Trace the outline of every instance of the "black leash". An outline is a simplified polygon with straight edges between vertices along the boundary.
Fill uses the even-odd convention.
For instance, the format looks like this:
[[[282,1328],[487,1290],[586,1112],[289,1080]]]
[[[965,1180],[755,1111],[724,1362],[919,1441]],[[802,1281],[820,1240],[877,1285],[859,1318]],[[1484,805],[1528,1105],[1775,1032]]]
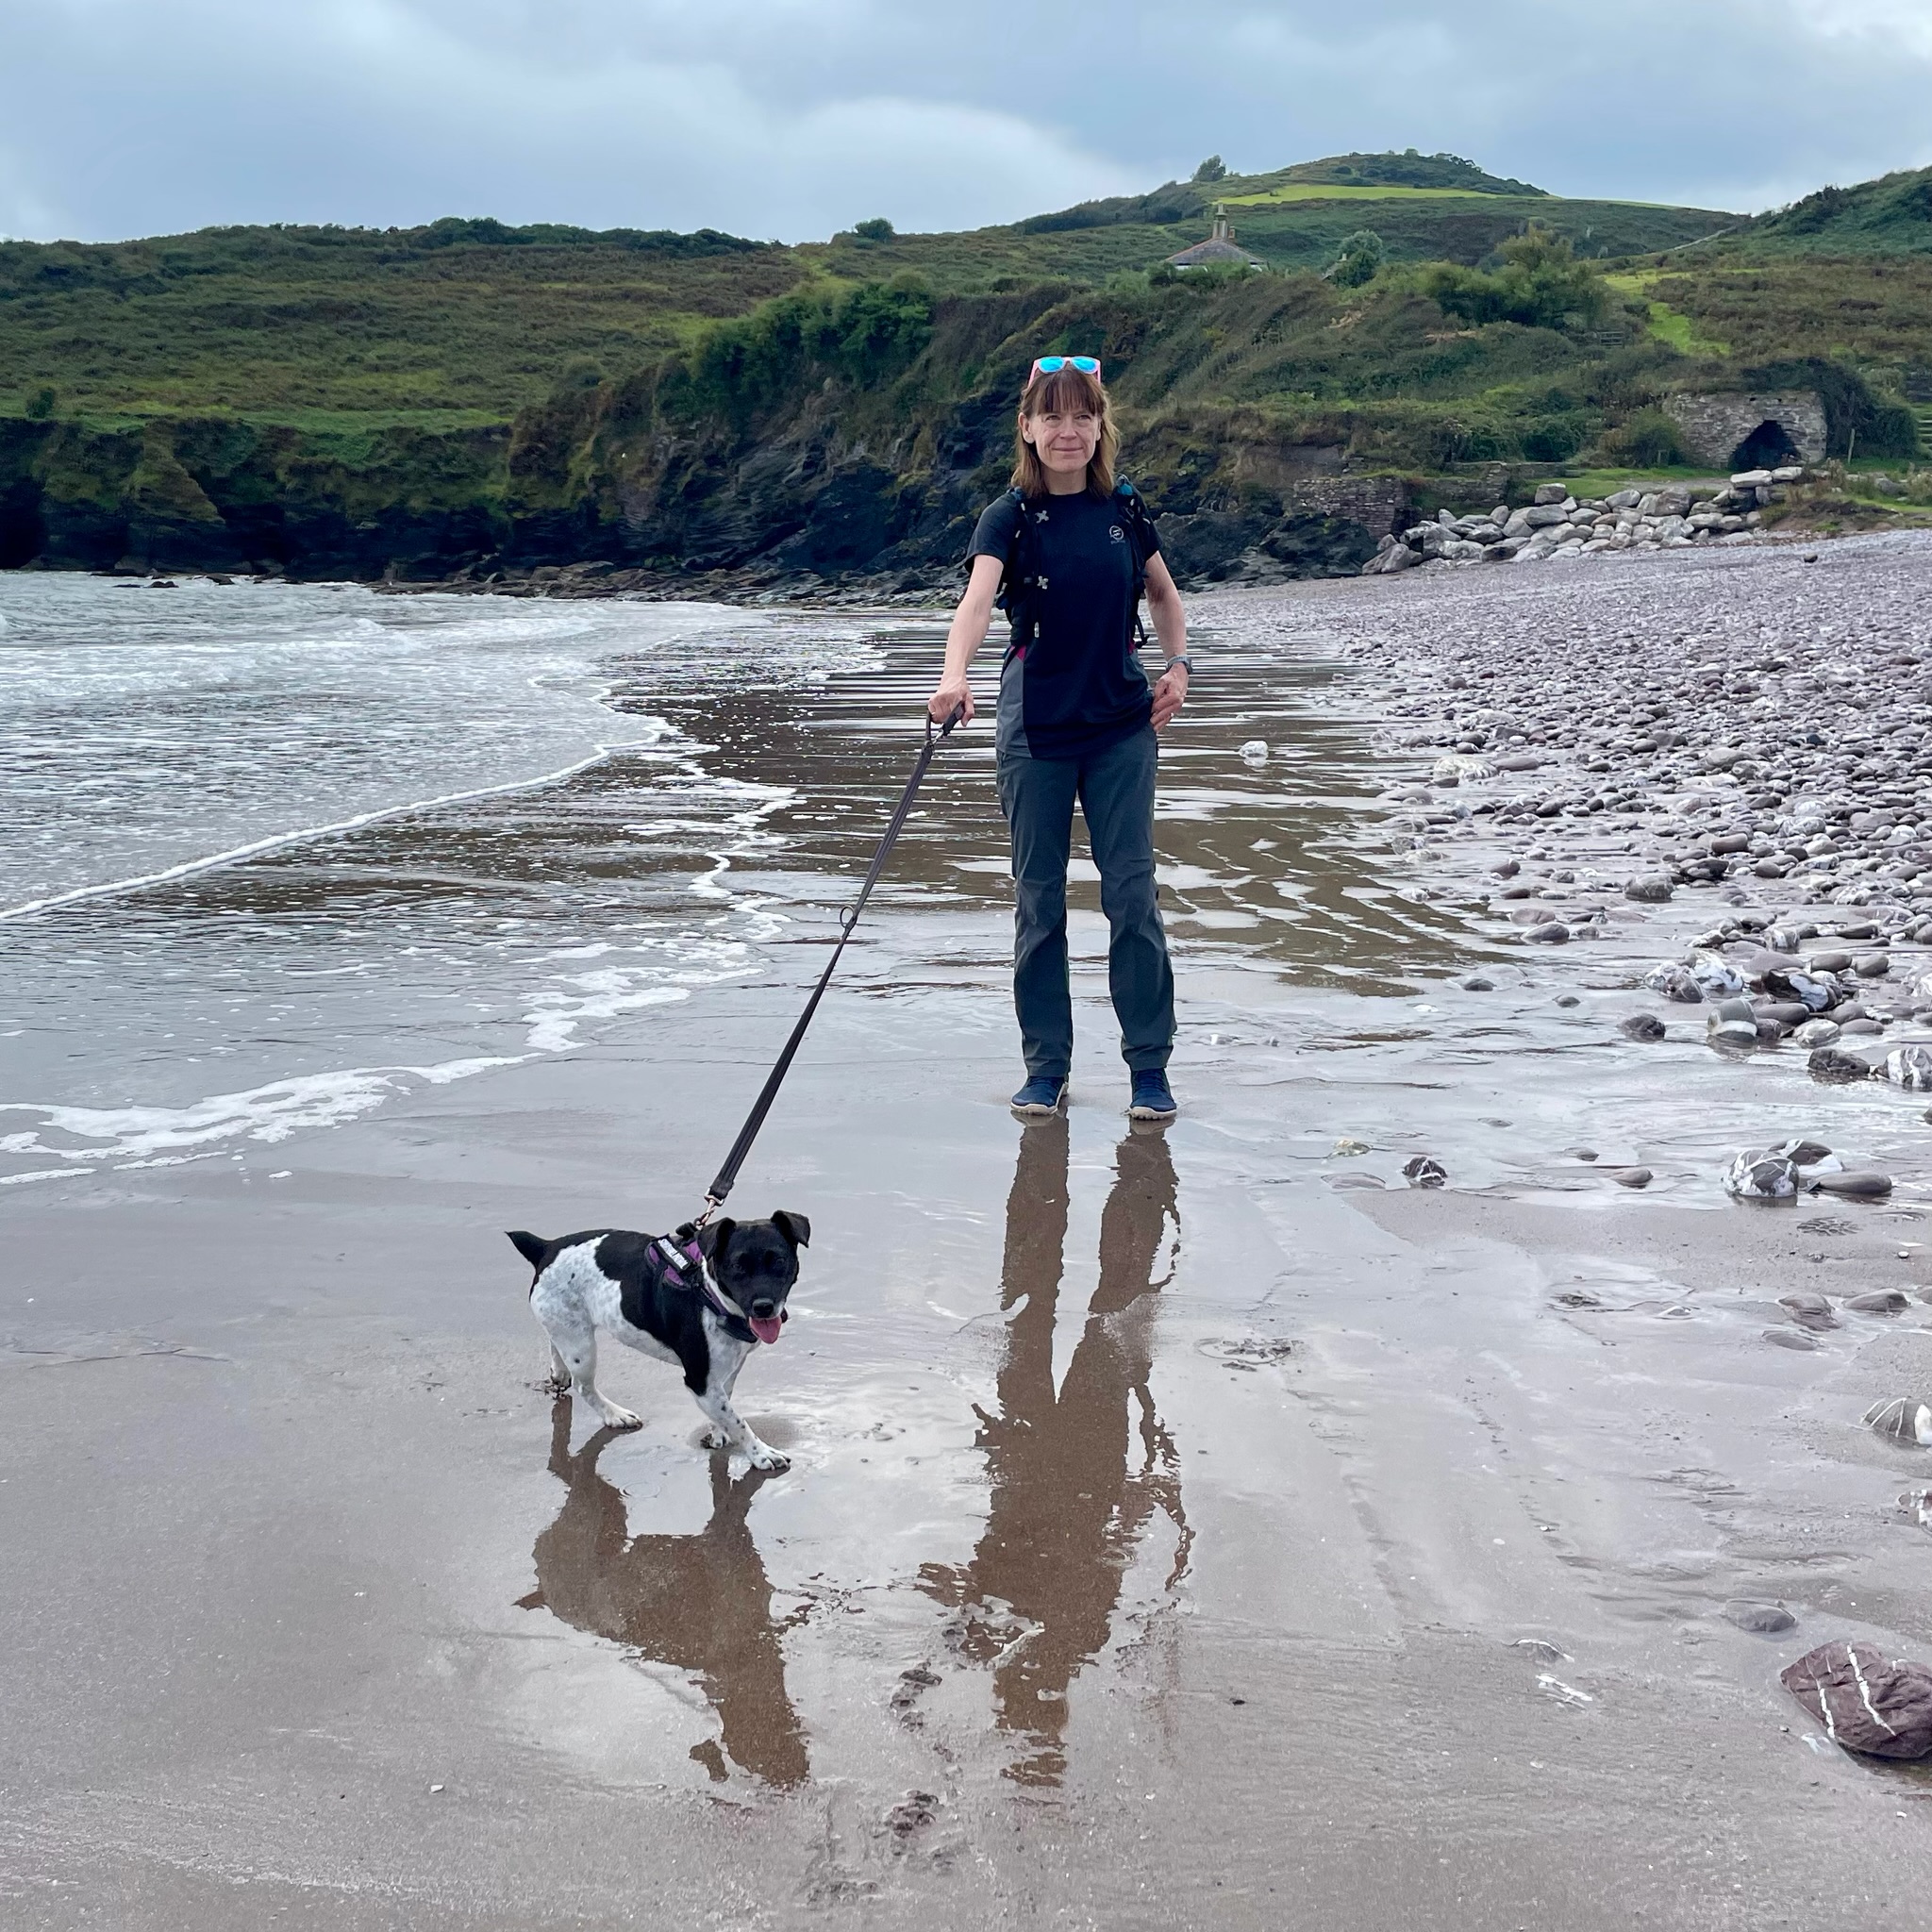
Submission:
[[[812,993],[719,1172],[708,1190],[706,1208],[691,1226],[701,1227],[725,1200],[774,1102],[836,968],[858,920],[903,829],[919,789],[940,745],[958,723],[963,712],[962,705],[937,729],[929,714],[925,723],[925,741],[903,793],[891,816],[855,901],[841,915],[841,935]]]

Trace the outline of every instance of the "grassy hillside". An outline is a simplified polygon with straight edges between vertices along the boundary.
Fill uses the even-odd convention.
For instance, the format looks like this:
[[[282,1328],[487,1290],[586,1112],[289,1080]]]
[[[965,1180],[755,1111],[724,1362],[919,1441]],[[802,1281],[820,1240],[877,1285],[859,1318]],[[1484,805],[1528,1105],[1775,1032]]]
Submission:
[[[1293,164],[1273,175],[1247,178],[1246,192],[1265,192],[1277,183],[1309,184],[1434,192],[1474,192],[1518,196],[1542,196],[1546,192],[1524,181],[1492,175],[1472,161],[1447,153],[1424,156],[1411,149],[1404,153],[1351,154]]]
[[[342,415],[449,426],[504,421],[554,382],[562,364],[578,356],[621,368],[691,338],[706,320],[740,312],[794,284],[806,271],[791,251],[724,236],[590,231],[450,220],[405,232],[305,227],[232,228],[111,245],[0,243],[0,408],[19,415],[49,386],[59,414],[135,417],[212,409],[302,426],[338,428]]]
[[[1055,348],[1102,354],[1124,420],[1129,465],[1163,508],[1191,574],[1345,568],[1407,502],[1519,489],[1553,465],[1666,466],[1683,454],[1661,404],[1674,390],[1710,387],[1813,387],[1824,396],[1833,448],[1908,462],[1932,395],[1932,251],[1829,248],[1840,233],[1916,235],[1907,176],[1755,223],[1710,211],[1561,199],[1448,156],[1355,156],[1115,197],[969,234],[895,236],[882,225],[795,248],[737,239],[449,221],[408,231],[246,228],[109,246],[0,244],[0,563],[278,565],[304,575],[424,575],[584,562],[658,574],[726,570],[761,584],[857,574],[925,582],[956,558],[968,518],[1005,475],[1011,400],[1032,354]],[[1200,238],[1218,201],[1269,272],[1173,274],[1165,258]]]
[[[1715,233],[1734,219],[1707,211],[1648,208],[1633,204],[1376,189],[1341,198],[1318,188],[1309,199],[1229,206],[1238,242],[1274,269],[1323,271],[1333,261],[1344,239],[1366,226],[1379,234],[1392,260],[1478,263],[1534,221],[1594,258],[1637,255],[1674,248]],[[847,237],[797,252],[830,274],[857,277],[913,269],[944,292],[966,292],[1058,276],[1093,285],[1142,272],[1204,238],[1214,201],[1189,188],[1163,202],[1159,195],[1085,205],[1007,227],[950,235],[910,235],[873,243]],[[1221,187],[1243,187],[1234,176]]]
[[[1932,168],[1893,174],[1849,189],[1827,186],[1785,209],[1753,223],[1750,232],[1751,252],[1759,255],[1810,254],[1838,256],[1932,254]]]
[[[413,428],[503,422],[547,391],[566,363],[583,358],[614,374],[692,340],[707,320],[742,313],[808,278],[879,279],[913,268],[941,293],[991,291],[1060,278],[1091,284],[1144,271],[1202,237],[1213,194],[1274,196],[1293,175],[1305,199],[1242,207],[1241,239],[1260,258],[1282,268],[1325,268],[1344,237],[1367,224],[1382,234],[1392,259],[1478,261],[1534,215],[1593,254],[1672,247],[1728,223],[1725,215],[1555,200],[1447,157],[1353,157],[1203,186],[1187,183],[981,231],[783,247],[705,232],[693,236],[450,220],[401,232],[312,227],[230,228],[121,244],[0,243],[0,414],[25,414],[50,388],[56,415],[113,420],[212,409],[272,425],[341,432],[354,416]]]

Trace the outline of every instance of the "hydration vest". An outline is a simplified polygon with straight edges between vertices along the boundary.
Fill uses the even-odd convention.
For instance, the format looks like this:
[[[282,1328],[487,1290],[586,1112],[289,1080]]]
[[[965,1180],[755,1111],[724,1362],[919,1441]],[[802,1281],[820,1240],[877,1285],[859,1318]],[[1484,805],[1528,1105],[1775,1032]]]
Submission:
[[[1038,614],[1030,608],[1038,572],[1037,547],[1024,492],[1015,485],[1008,493],[1020,508],[1011,551],[1007,558],[995,602],[1008,619],[1012,633],[1005,659],[1031,645],[1037,635]],[[1129,649],[1138,650],[1148,641],[1139,609],[1145,591],[1147,558],[1153,552],[1153,520],[1143,499],[1126,477],[1118,478],[1109,503],[1126,533],[1133,567]]]

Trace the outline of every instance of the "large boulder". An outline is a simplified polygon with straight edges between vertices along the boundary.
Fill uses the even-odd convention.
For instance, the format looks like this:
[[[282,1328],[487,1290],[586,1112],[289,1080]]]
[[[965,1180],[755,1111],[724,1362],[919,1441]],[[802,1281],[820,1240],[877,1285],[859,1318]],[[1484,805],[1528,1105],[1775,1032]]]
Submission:
[[[1236,575],[1246,553],[1270,533],[1272,520],[1260,512],[1210,510],[1184,516],[1161,516],[1158,525],[1162,553],[1176,582],[1183,585],[1223,581]],[[1365,557],[1374,546],[1371,539],[1360,553]]]
[[[1376,552],[1376,540],[1364,525],[1348,518],[1292,512],[1282,518],[1258,544],[1263,554],[1282,564],[1296,577],[1327,577],[1356,574]]]
[[[1886,1758],[1917,1758],[1932,1753],[1932,1667],[1917,1662],[1887,1658],[1874,1645],[1836,1641],[1812,1650],[1780,1674],[1781,1684],[1824,1726],[1829,1738],[1845,1748]]]

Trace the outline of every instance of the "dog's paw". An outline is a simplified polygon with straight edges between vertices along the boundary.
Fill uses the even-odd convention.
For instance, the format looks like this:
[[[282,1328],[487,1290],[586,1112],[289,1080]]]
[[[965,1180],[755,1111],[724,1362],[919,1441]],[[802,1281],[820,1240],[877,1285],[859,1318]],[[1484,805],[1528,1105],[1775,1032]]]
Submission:
[[[697,1440],[700,1446],[708,1450],[714,1451],[729,1448],[731,1440],[722,1429],[709,1428],[701,1432]]]
[[[632,1411],[612,1405],[607,1407],[603,1412],[605,1425],[616,1430],[625,1431],[641,1429],[643,1425],[643,1419]]]
[[[791,1466],[790,1458],[768,1445],[760,1443],[750,1452],[751,1466],[758,1471],[776,1473],[788,1470]]]
[[[539,1384],[540,1392],[558,1400],[571,1394],[573,1385],[568,1377],[559,1378],[554,1377],[547,1377]]]

